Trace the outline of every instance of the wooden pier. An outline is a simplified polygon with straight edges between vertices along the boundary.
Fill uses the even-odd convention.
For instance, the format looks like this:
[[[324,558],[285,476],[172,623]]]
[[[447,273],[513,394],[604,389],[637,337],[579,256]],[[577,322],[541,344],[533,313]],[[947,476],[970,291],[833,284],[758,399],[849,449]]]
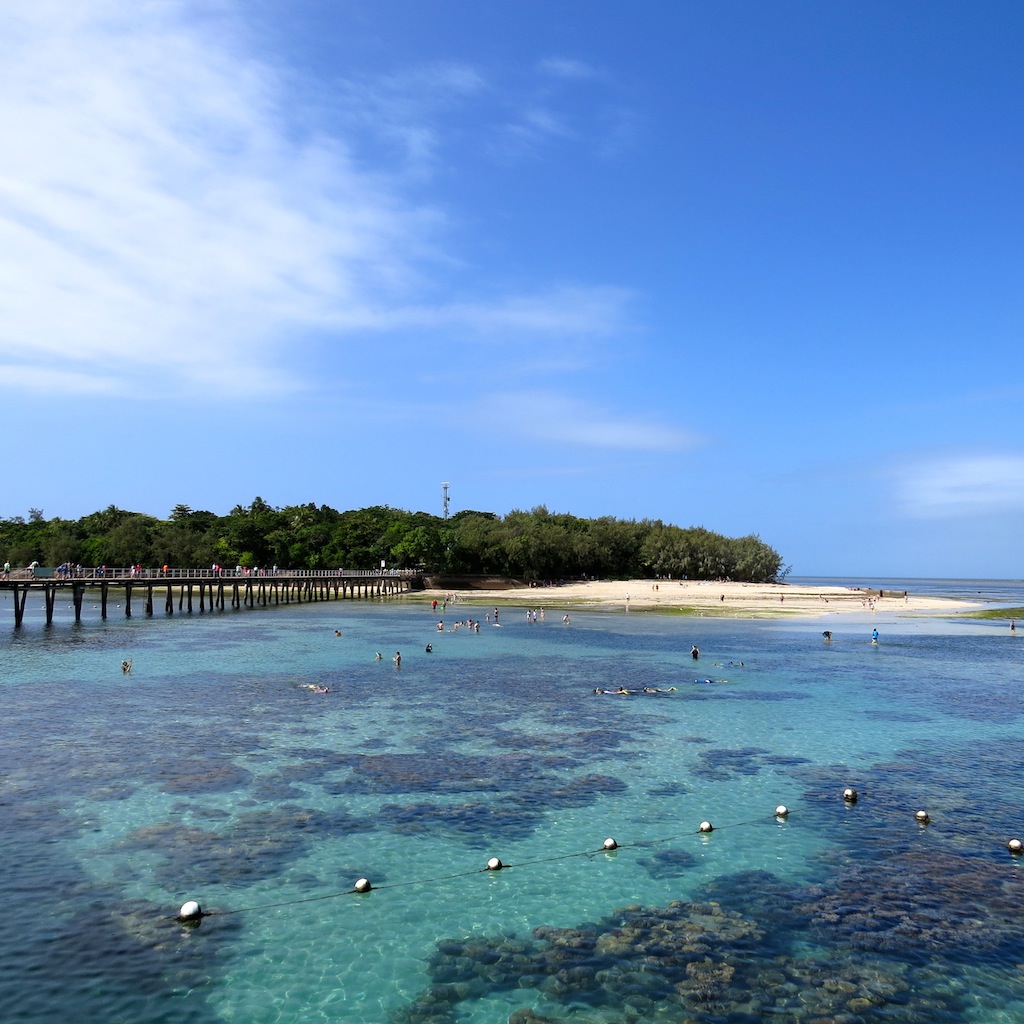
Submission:
[[[378,599],[401,595],[423,587],[422,574],[413,570],[281,570],[256,574],[179,569],[138,573],[128,569],[89,570],[79,575],[41,575],[53,570],[13,571],[9,578],[0,580],[0,591],[9,591],[13,594],[15,628],[22,626],[29,593],[44,594],[46,625],[52,625],[57,598],[71,595],[75,621],[80,623],[85,596],[98,597],[102,620],[107,618],[111,594],[122,600],[125,618],[132,618],[134,598],[146,616],[152,616],[162,600],[165,614],[186,613],[242,609],[335,600]]]

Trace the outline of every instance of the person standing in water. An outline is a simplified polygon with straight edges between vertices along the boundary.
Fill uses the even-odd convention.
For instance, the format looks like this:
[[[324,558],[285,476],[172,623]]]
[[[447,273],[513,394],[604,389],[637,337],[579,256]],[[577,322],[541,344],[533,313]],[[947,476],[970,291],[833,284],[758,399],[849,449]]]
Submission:
[[[392,660],[397,668],[400,668],[401,664],[402,657],[400,651],[396,651],[396,654]]]
[[[699,649],[695,645],[691,645],[691,656],[693,660],[698,660],[700,655]]]
[[[879,639],[879,634],[876,628],[872,630],[872,636],[871,640],[872,644],[877,644]]]

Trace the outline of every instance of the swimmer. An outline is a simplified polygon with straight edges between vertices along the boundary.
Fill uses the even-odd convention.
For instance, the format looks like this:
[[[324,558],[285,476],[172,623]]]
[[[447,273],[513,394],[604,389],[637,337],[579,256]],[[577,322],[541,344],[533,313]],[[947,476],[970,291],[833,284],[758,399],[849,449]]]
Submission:
[[[396,651],[396,654],[393,659],[392,659],[396,667],[396,668],[400,668],[402,657],[400,651]]]
[[[444,625],[443,621],[438,621],[437,626],[437,631],[444,631]]]
[[[826,630],[821,634],[826,642],[831,642],[832,638],[832,634],[830,630]]]
[[[879,634],[876,628],[872,631],[871,640],[872,644],[877,644],[879,640]]]
[[[337,629],[333,632],[336,637],[341,637],[342,635],[341,631]]]
[[[375,661],[382,661],[382,656],[381,652],[376,652],[375,655]]]
[[[564,614],[562,620],[563,624],[569,624],[571,620],[568,614]]]
[[[691,645],[691,656],[693,660],[698,660],[700,656],[699,650],[695,645]]]
[[[425,647],[425,652],[428,653],[432,653],[433,647],[432,649],[432,644],[428,643]]]
[[[132,667],[132,659],[124,659],[121,664],[122,672],[125,674],[130,674]]]
[[[667,693],[676,692],[676,687],[664,688],[645,687],[643,689],[644,694]]]

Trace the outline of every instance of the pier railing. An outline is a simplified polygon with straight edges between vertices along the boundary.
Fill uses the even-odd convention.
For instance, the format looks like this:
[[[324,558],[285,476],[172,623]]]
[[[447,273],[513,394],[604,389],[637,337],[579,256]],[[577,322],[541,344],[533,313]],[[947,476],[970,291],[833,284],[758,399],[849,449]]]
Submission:
[[[366,578],[392,577],[409,579],[422,575],[421,569],[308,569],[224,567],[215,568],[147,568],[102,566],[96,567],[51,567],[35,566],[10,570],[7,579],[23,581],[37,579],[102,581],[143,580],[162,580],[189,581],[225,579],[265,579],[280,578],[303,579]]]
[[[193,613],[193,596],[198,598],[198,611],[264,607],[295,602],[384,598],[407,594],[421,584],[422,575],[418,570],[400,569],[356,570],[225,569],[101,567],[88,570],[63,566],[56,568],[33,566],[0,575],[0,591],[12,592],[16,628],[22,625],[29,592],[44,594],[46,625],[52,625],[58,593],[71,592],[76,623],[81,620],[85,593],[99,591],[100,617],[106,620],[109,594],[116,591],[122,598],[125,618],[132,618],[132,593],[141,594],[146,616],[154,613],[154,592],[162,592],[165,613],[173,616],[175,608]]]

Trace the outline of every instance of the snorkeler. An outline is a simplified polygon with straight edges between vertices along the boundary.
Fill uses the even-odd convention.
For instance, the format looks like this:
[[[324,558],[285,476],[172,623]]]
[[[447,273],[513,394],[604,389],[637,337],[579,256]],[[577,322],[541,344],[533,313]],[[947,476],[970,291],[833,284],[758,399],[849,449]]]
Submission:
[[[616,689],[609,689],[595,688],[593,692],[598,695],[629,695],[652,694],[667,693],[676,692],[676,687],[664,688],[645,687],[638,690],[631,690],[624,687],[620,687]]]

